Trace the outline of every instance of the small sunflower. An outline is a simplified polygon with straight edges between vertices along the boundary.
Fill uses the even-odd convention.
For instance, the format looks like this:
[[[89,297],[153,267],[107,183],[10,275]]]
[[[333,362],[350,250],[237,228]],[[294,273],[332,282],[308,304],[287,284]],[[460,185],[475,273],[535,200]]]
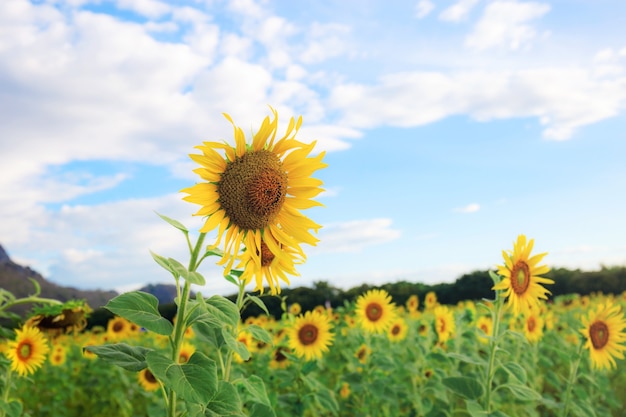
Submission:
[[[156,391],[160,386],[160,384],[156,378],[147,367],[138,373],[138,380],[140,385],[147,391]]]
[[[598,306],[595,310],[591,310],[587,316],[583,316],[581,320],[584,327],[580,330],[586,339],[585,348],[589,349],[592,366],[596,369],[610,369],[617,366],[614,358],[623,359],[626,348],[626,319],[621,311],[621,307],[610,302],[607,302]]]
[[[131,323],[123,317],[116,316],[108,321],[107,326],[107,334],[111,339],[115,340],[119,340],[128,337],[131,331]]]
[[[301,306],[299,303],[295,302],[290,305],[288,310],[290,314],[295,315],[297,315],[296,316],[300,314],[302,310]]]
[[[371,333],[381,333],[387,330],[396,316],[391,297],[385,290],[379,289],[373,289],[358,298],[356,304],[356,316],[362,328]]]
[[[544,319],[532,309],[525,315],[524,326],[524,334],[527,340],[531,343],[536,343],[541,339],[543,335],[544,324]]]
[[[288,367],[290,363],[288,357],[283,353],[288,352],[287,348],[283,346],[278,346],[273,352],[272,357],[269,364],[270,368],[275,369],[284,369]]]
[[[341,387],[339,391],[339,394],[340,398],[345,399],[346,399],[350,396],[351,392],[350,385],[348,382],[343,382]]]
[[[296,355],[303,357],[307,360],[318,359],[322,357],[323,353],[328,351],[329,347],[332,343],[334,336],[330,331],[331,326],[327,316],[314,312],[306,312],[305,314],[296,318],[293,324],[288,331],[289,333],[289,347],[293,349]]]
[[[419,299],[417,295],[413,294],[408,299],[406,303],[406,306],[409,313],[413,312],[418,310],[419,304]]]
[[[183,341],[180,348],[179,355],[179,363],[183,364],[189,361],[189,360],[196,349],[195,346],[190,343],[186,341]]]
[[[438,342],[444,343],[449,340],[455,331],[455,323],[453,311],[446,306],[441,305],[434,308],[435,322],[435,329],[438,336]]]
[[[489,316],[482,316],[477,319],[476,326],[478,330],[478,339],[480,342],[485,344],[488,343],[488,339],[484,336],[491,336],[493,332],[493,319]]]
[[[362,344],[357,350],[354,355],[361,364],[363,364],[367,363],[368,359],[371,354],[372,350],[371,349],[368,345],[364,344]]]
[[[263,291],[263,286],[258,277],[264,275],[273,293],[279,293],[278,279],[285,279],[282,267],[291,265],[294,252],[301,261],[305,258],[300,243],[315,245],[318,240],[310,231],[317,232],[321,227],[299,211],[321,205],[312,199],[322,192],[322,181],[311,176],[314,172],[327,166],[322,162],[324,151],[314,157],[309,157],[316,143],[306,144],[295,139],[303,118],[291,119],[285,135],[276,141],[278,114],[273,108],[273,119],[266,117],[251,143],[247,143],[243,130],[235,124],[229,115],[223,114],[233,126],[235,146],[218,142],[206,142],[197,147],[202,153],[189,156],[202,167],[194,170],[204,181],[181,191],[188,194],[182,199],[202,206],[196,215],[208,217],[200,232],[207,232],[217,229],[217,238],[213,248],[223,245],[224,255],[218,264],[225,265],[225,275],[229,272],[243,245],[248,253],[246,261],[247,280],[257,276],[256,290]],[[274,258],[285,258],[284,263],[276,262]],[[269,253],[274,257],[268,262]],[[274,273],[270,276],[266,275],[269,271]],[[272,269],[266,267],[271,263]]]
[[[426,310],[430,310],[434,308],[437,304],[437,297],[435,292],[433,291],[429,291],[425,296],[424,302]]]
[[[49,360],[52,365],[55,366],[59,366],[63,365],[66,361],[67,351],[65,347],[61,345],[55,345],[51,352],[49,356]]]
[[[396,318],[389,327],[387,331],[387,336],[391,342],[399,342],[405,339],[408,333],[408,327],[404,319],[400,318]]]
[[[547,253],[538,254],[531,257],[531,253],[534,243],[534,239],[527,240],[525,235],[519,235],[512,252],[503,251],[503,258],[506,264],[498,267],[498,274],[504,277],[501,282],[494,286],[492,290],[505,290],[504,296],[508,298],[507,305],[512,309],[514,314],[527,313],[532,306],[539,307],[539,299],[546,299],[550,292],[540,284],[553,284],[555,281],[539,276],[548,272],[550,268],[545,265],[538,266],[539,263]]]
[[[11,362],[10,367],[21,376],[32,374],[43,364],[50,349],[47,341],[45,337],[37,328],[24,326],[21,330],[16,330],[16,336],[15,340],[8,342],[5,352],[5,354]]]

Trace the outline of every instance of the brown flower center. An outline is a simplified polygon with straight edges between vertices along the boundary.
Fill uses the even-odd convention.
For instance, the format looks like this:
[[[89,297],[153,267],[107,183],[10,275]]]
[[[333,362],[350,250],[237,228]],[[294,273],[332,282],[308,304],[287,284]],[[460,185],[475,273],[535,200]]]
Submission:
[[[399,325],[394,325],[391,330],[391,334],[395,336],[396,335],[398,335],[401,331],[401,329]]]
[[[264,267],[270,266],[275,257],[275,256],[271,251],[265,242],[262,239],[261,244],[260,250],[261,260],[261,265]]]
[[[243,229],[263,229],[272,221],[280,211],[285,200],[287,191],[287,175],[278,156],[267,149],[253,152],[247,152],[242,156],[228,163],[217,186],[220,204],[233,224]]]
[[[158,382],[157,381],[153,374],[152,374],[150,370],[146,369],[145,368],[144,376],[146,380],[150,383],[154,384]]]
[[[532,333],[535,329],[537,324],[535,318],[533,317],[529,317],[527,321],[527,327],[528,331]]]
[[[17,355],[21,361],[26,360],[27,360],[31,357],[33,349],[33,347],[29,341],[25,341],[20,343],[17,347]]]
[[[283,353],[283,350],[284,349],[280,348],[276,350],[274,354],[274,360],[277,362],[282,362],[288,359],[287,358]]]
[[[298,337],[301,343],[306,346],[312,344],[317,340],[318,336],[318,329],[315,325],[311,324],[306,324],[298,331]]]
[[[372,322],[376,322],[377,321],[382,317],[383,313],[383,308],[380,304],[375,302],[371,302],[366,306],[365,310],[365,314],[368,320]]]
[[[513,290],[517,295],[521,295],[525,294],[529,286],[531,274],[530,273],[530,268],[524,260],[516,262],[511,271],[511,285]]]
[[[590,327],[589,332],[592,344],[595,349],[600,349],[604,347],[608,343],[609,339],[609,329],[606,323],[602,321],[595,321]]]
[[[118,321],[114,323],[114,324],[112,327],[113,332],[116,333],[122,332],[124,328],[124,324],[122,322]]]

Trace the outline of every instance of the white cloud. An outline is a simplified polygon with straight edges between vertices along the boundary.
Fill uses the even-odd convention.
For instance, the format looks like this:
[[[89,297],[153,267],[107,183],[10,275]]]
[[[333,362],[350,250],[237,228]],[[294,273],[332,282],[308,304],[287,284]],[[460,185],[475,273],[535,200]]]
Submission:
[[[443,10],[439,16],[442,21],[456,22],[460,21],[466,18],[469,13],[480,0],[459,0],[454,4]]]
[[[385,218],[377,218],[379,219],[358,220],[326,225],[319,233],[319,239],[323,242],[323,246],[319,246],[311,248],[310,253],[316,253],[359,252],[368,246],[383,244],[394,240],[400,237],[401,231],[391,228],[392,220]]]
[[[502,46],[514,50],[518,49],[529,43],[537,35],[536,30],[527,22],[540,18],[550,10],[550,6],[544,3],[532,2],[523,2],[505,0],[491,2],[485,9],[483,15],[465,41],[466,45],[471,48],[480,50]]]
[[[434,3],[429,0],[421,0],[416,4],[415,9],[415,16],[419,19],[421,19],[425,17],[431,13],[431,12],[435,7]]]
[[[456,207],[453,211],[460,213],[472,213],[477,212],[479,211],[481,207],[479,204],[475,203],[471,203],[466,206],[457,208]]]
[[[156,19],[171,11],[171,6],[163,2],[155,0],[117,0],[117,6],[121,9],[130,10],[149,18]]]
[[[314,21],[310,29],[307,31],[308,41],[299,57],[301,61],[306,64],[317,63],[324,61],[330,58],[335,57],[344,53],[348,50],[348,46],[345,40],[350,31],[349,26],[332,23],[330,24],[322,24]]]

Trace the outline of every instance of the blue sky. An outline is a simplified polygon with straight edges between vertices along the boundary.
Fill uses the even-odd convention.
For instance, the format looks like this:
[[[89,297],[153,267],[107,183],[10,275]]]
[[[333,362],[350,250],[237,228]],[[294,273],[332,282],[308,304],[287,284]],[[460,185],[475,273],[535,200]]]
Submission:
[[[226,111],[245,132],[254,132],[271,107],[278,109],[282,131],[291,116],[304,116],[299,140],[317,140],[316,152],[325,150],[328,167],[318,173],[327,191],[318,198],[325,206],[306,211],[322,227],[318,247],[305,247],[308,257],[292,287],[325,280],[341,288],[405,280],[427,283],[452,282],[464,273],[495,267],[520,232],[535,239],[536,250],[550,252],[545,261],[552,267],[596,269],[603,265],[626,265],[626,35],[626,4],[619,0],[517,1],[512,0],[402,1],[328,1],[324,2],[176,0],[13,0],[0,2],[0,242],[15,261],[29,266],[56,283],[86,289],[132,289],[147,283],[168,282],[172,279],[153,262],[148,250],[187,262],[184,238],[154,214],[159,211],[197,231],[203,220],[192,215],[198,207],[182,201],[179,190],[197,182],[189,155],[201,141],[232,139],[232,128],[221,114]],[[200,270],[208,279],[206,293],[231,294],[235,289],[221,278],[219,268],[207,261]]]

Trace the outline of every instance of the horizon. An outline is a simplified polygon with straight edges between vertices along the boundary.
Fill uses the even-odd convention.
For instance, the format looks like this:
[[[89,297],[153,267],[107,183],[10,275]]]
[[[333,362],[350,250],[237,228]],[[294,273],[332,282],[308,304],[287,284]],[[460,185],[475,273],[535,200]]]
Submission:
[[[328,167],[315,173],[327,190],[315,199],[325,205],[302,211],[322,227],[317,247],[302,245],[307,257],[288,287],[310,286],[315,281],[331,282],[339,288],[407,280],[428,284],[453,282],[463,274],[495,268],[520,233],[535,241],[534,253],[549,252],[544,261],[551,268],[597,270],[604,266],[626,266],[626,192],[626,163],[626,30],[620,17],[626,13],[625,2],[487,0],[368,2],[309,2],[305,6],[270,0],[93,0],[18,0],[0,3],[0,107],[0,165],[0,241],[16,263],[29,266],[55,284],[82,289],[121,289],[174,280],[153,261],[149,251],[187,263],[185,237],[157,216],[155,211],[184,223],[194,239],[203,219],[193,215],[200,207],[183,201],[180,190],[200,181],[190,156],[203,141],[232,141],[232,127],[221,113],[229,113],[250,139],[272,107],[278,110],[280,135],[291,117],[304,116],[298,140],[317,143],[315,152],[324,152]],[[200,271],[208,281],[202,292],[222,294],[234,291],[212,259],[205,260]]]

